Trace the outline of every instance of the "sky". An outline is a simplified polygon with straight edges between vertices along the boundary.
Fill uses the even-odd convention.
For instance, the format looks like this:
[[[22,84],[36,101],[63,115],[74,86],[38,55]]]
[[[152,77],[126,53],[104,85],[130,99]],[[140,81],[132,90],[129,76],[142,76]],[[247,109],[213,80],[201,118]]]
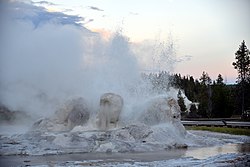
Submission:
[[[250,0],[69,0],[46,0],[48,1],[33,0],[37,6],[43,6],[50,12],[61,12],[66,14],[79,16],[83,19],[78,21],[85,27],[92,31],[101,33],[104,38],[109,38],[111,33],[121,30],[123,35],[127,36],[130,42],[135,44],[143,44],[148,43],[148,41],[161,43],[171,43],[174,47],[174,51],[177,63],[175,65],[173,72],[193,76],[198,79],[205,70],[214,81],[217,77],[221,73],[226,83],[234,83],[237,77],[237,71],[233,68],[232,63],[235,59],[235,54],[241,42],[245,40],[247,46],[250,46]],[[146,66],[144,70],[148,70]]]
[[[91,30],[101,32],[104,36],[108,36],[110,31],[113,32],[118,29],[122,29],[124,35],[128,37],[131,42],[139,43],[148,40],[167,41],[170,37],[175,46],[176,57],[180,61],[176,65],[174,71],[185,75],[191,75],[198,79],[201,75],[202,71],[206,71],[210,75],[212,79],[216,79],[218,74],[222,74],[226,82],[231,83],[235,82],[237,75],[237,71],[233,68],[232,63],[234,61],[235,53],[243,39],[248,46],[250,42],[250,1],[246,0],[154,0],[91,0],[73,0],[69,1],[57,0],[47,0],[52,3],[45,6],[51,11],[63,11],[69,14],[78,15],[85,18],[84,25]]]
[[[237,76],[237,72],[232,65],[238,47],[243,40],[250,46],[249,1],[239,0],[145,0],[128,0],[124,1],[114,0],[72,0],[68,1],[58,0],[39,1],[23,0],[0,0],[0,102],[13,110],[34,113],[39,117],[52,114],[60,104],[69,98],[77,96],[84,97],[96,111],[99,103],[99,97],[105,92],[115,92],[123,97],[130,104],[137,102],[138,98],[145,99],[144,97],[153,96],[150,90],[152,85],[141,81],[141,72],[152,72],[167,71],[184,75],[190,75],[198,80],[204,70],[214,81],[220,73],[228,84],[235,83]]]

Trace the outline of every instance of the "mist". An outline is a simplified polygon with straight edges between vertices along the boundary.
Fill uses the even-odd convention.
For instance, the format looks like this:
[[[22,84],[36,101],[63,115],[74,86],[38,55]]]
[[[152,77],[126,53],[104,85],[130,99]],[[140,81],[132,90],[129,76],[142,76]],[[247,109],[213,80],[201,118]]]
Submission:
[[[99,105],[99,98],[103,93],[112,92],[120,95],[124,98],[126,114],[133,115],[133,106],[143,101],[147,98],[155,94],[151,89],[151,84],[141,79],[141,73],[144,67],[148,65],[152,71],[165,69],[173,70],[172,45],[161,44],[156,47],[149,47],[151,44],[144,45],[148,48],[147,53],[143,50],[143,46],[133,44],[119,31],[113,33],[109,40],[103,39],[99,33],[92,32],[81,25],[77,23],[85,18],[76,17],[57,12],[48,12],[45,8],[35,6],[31,3],[24,3],[17,1],[12,1],[5,4],[2,13],[1,26],[0,53],[1,58],[0,73],[0,104],[5,106],[14,111],[22,111],[31,116],[34,120],[43,117],[49,117],[54,114],[57,108],[61,105],[68,99],[76,97],[83,97],[87,102],[90,107],[92,112],[97,112]],[[154,66],[150,66],[150,61]]]
[[[1,57],[0,78],[1,82],[0,89],[1,89],[0,100],[1,104],[6,106],[12,110],[24,111],[36,117],[46,116],[52,114],[56,107],[72,96],[81,96],[94,103],[98,101],[101,94],[107,92],[116,92],[123,95],[126,93],[125,89],[127,89],[137,81],[139,74],[137,68],[138,67],[137,60],[130,50],[127,39],[117,32],[109,41],[104,41],[100,35],[92,32],[80,25],[61,22],[61,17],[67,17],[64,15],[59,16],[56,12],[55,17],[39,19],[45,16],[40,13],[48,13],[43,7],[35,7],[30,4],[18,2],[11,2],[6,4],[4,14],[5,18],[1,20],[3,26],[1,30],[0,53]],[[33,20],[44,20],[39,23]],[[72,16],[67,16],[69,21]]]

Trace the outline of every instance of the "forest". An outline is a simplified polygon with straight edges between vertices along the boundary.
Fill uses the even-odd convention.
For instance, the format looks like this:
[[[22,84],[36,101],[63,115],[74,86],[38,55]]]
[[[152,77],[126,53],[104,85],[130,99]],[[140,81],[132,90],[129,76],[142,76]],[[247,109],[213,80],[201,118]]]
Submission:
[[[149,80],[153,86],[154,91],[158,92],[167,91],[172,87],[179,89],[178,98],[178,102],[184,117],[197,118],[228,118],[234,115],[241,115],[242,113],[240,106],[241,104],[241,94],[240,87],[236,84],[232,84],[228,85],[224,83],[224,80],[221,74],[218,74],[218,78],[216,80],[212,81],[207,72],[203,72],[200,78],[196,79],[192,76],[183,76],[180,74],[171,74],[165,71],[161,71],[163,72],[157,73],[143,74],[144,79]],[[191,106],[189,114],[185,112],[187,109],[184,103],[182,93],[183,91],[185,95],[190,101],[199,103],[198,109]],[[246,87],[245,100],[246,100],[245,104],[246,108],[249,107],[250,101],[250,83]]]
[[[242,119],[250,120],[250,59],[249,55],[250,53],[246,45],[244,39],[235,54],[235,62],[232,62],[232,65],[238,73],[236,84],[225,84],[224,80],[221,74],[219,74],[216,80],[212,81],[208,73],[203,71],[200,78],[196,79],[192,76],[183,76],[180,74],[171,74],[165,71],[158,73],[143,74],[144,79],[149,81],[153,86],[153,90],[159,93],[163,91],[168,91],[170,87],[175,87],[173,88],[179,89],[178,96],[178,101],[180,108],[182,112],[182,117],[193,118],[228,118],[234,116],[241,116]],[[185,96],[191,101],[199,105],[198,106],[192,105],[187,113],[187,106],[185,106],[184,101]],[[182,97],[182,91],[186,95]]]

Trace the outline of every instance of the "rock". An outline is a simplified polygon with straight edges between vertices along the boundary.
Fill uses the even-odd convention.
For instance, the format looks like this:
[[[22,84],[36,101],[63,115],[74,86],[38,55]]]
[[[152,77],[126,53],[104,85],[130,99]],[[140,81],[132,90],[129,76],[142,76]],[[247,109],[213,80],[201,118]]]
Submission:
[[[13,111],[11,110],[7,107],[3,105],[0,105],[0,123],[12,123],[16,122],[15,123],[19,122],[28,121],[30,122],[31,117],[24,112],[22,111]]]
[[[59,124],[55,122],[57,121],[47,118],[43,118],[41,119],[40,119],[34,123],[31,129],[31,131],[35,131],[50,132],[55,132],[68,130],[67,126],[63,124]]]
[[[66,101],[66,102],[60,109],[56,111],[55,115],[55,119],[57,123],[64,124],[66,124],[69,130],[73,129],[75,126],[82,125],[86,124],[88,122],[90,115],[90,114],[89,110],[85,101],[81,96],[80,98],[76,98]]]
[[[52,132],[61,131],[65,131],[72,130],[75,126],[82,125],[86,124],[88,122],[90,115],[89,108],[88,110],[87,105],[85,101],[81,96],[80,98],[76,98],[66,101],[64,105],[59,108],[56,112],[53,118],[45,118],[41,119],[34,123],[32,128],[33,130],[48,131],[54,131]]]
[[[160,124],[165,123],[171,124],[177,130],[176,133],[178,133],[182,136],[185,136],[186,132],[185,128],[184,127],[181,122],[181,113],[180,108],[176,100],[172,98],[168,97],[164,97],[160,96],[160,97],[153,98],[153,99],[148,102],[147,102],[145,111],[143,112],[142,113],[138,119],[139,122],[151,126]]]
[[[143,111],[139,118],[139,122],[143,123],[147,125],[154,125],[162,123],[171,123],[175,121],[176,120],[180,120],[180,108],[177,102],[177,101],[172,98],[164,97],[157,97],[144,104],[147,106],[144,112]]]
[[[83,125],[87,123],[89,119],[89,115],[90,115],[87,108],[82,108],[80,107],[79,109],[79,106],[75,106],[69,114],[67,119],[69,128],[72,129],[76,126],[81,125]]]
[[[133,138],[136,140],[140,140],[141,141],[146,138],[152,133],[154,132],[149,128],[151,127],[142,124],[139,124],[135,125],[130,125],[124,128],[127,129],[130,135],[134,137]]]
[[[0,106],[0,121],[10,121],[14,119],[14,112],[9,110],[8,108],[4,106]]]
[[[117,123],[119,120],[120,114],[122,110],[123,106],[123,100],[121,96],[111,93],[106,93],[102,95],[100,99],[100,110],[97,116],[97,125],[99,129],[103,130],[107,130],[111,128],[113,125],[113,127],[117,127]]]

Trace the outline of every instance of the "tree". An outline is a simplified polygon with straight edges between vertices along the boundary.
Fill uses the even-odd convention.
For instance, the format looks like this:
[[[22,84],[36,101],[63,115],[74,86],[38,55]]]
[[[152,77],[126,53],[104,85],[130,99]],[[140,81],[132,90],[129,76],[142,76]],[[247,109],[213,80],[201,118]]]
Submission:
[[[224,85],[223,79],[221,74],[219,74],[217,79],[216,80],[216,84],[219,85]]]
[[[212,86],[212,91],[213,93],[211,98],[212,100],[212,116],[214,117],[221,118],[230,117],[232,114],[232,105],[231,101],[230,92],[227,87],[223,82],[223,79],[220,73],[218,76],[218,77]]]
[[[203,117],[211,117],[212,111],[212,105],[211,98],[212,94],[211,85],[211,79],[208,74],[204,70],[200,78],[201,86],[200,84],[199,97],[199,101],[200,105],[199,106],[198,113]]]
[[[247,82],[249,80],[250,74],[250,65],[249,50],[248,50],[244,40],[243,41],[239,47],[239,48],[235,54],[235,56],[236,62],[234,62],[232,63],[235,69],[237,69],[238,73],[238,83],[245,82]]]
[[[207,85],[211,84],[211,79],[208,74],[208,72],[207,74],[204,70],[201,77],[200,76],[200,81],[202,85]]]
[[[243,113],[246,107],[245,99],[246,93],[245,89],[247,84],[248,85],[249,85],[250,79],[250,61],[249,54],[250,54],[249,50],[248,50],[244,40],[243,41],[239,47],[240,48],[236,51],[235,56],[236,61],[232,63],[232,64],[237,71],[238,71],[238,75],[237,82],[239,86],[241,97],[241,113]],[[249,92],[247,92],[247,96],[249,96]],[[250,107],[249,104],[247,104],[247,107]]]

